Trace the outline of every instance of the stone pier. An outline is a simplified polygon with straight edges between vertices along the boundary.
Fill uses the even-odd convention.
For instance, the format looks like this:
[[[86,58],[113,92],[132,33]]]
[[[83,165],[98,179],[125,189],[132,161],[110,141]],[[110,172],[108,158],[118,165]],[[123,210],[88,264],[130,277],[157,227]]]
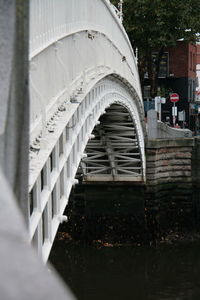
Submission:
[[[146,200],[147,214],[152,221],[156,226],[155,230],[159,232],[159,234],[166,234],[170,231],[177,231],[192,230],[195,226],[196,219],[195,218],[195,209],[193,197],[193,190],[192,163],[195,143],[193,138],[178,138],[174,139],[161,139],[149,140],[146,146],[147,172],[147,179]]]

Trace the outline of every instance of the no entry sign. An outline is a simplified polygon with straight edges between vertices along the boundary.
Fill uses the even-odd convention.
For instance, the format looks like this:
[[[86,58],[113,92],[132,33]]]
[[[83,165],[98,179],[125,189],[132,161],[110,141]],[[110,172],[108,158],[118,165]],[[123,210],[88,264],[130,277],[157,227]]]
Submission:
[[[173,93],[171,94],[170,95],[170,101],[174,103],[179,101],[179,95],[177,93]]]

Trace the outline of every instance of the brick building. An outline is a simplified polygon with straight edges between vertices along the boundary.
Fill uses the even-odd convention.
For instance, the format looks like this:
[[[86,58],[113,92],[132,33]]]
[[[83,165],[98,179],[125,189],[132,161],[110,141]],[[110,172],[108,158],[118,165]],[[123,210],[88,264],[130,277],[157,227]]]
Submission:
[[[192,44],[188,44],[183,41],[178,41],[176,46],[166,48],[161,63],[161,68],[159,78],[159,87],[161,96],[166,97],[166,104],[162,104],[162,121],[170,120],[172,126],[172,108],[173,104],[170,102],[169,97],[170,93],[174,92],[179,94],[180,98],[180,101],[176,103],[178,113],[176,121],[179,125],[183,126],[183,116],[185,116],[186,127],[187,126],[193,131],[197,131],[199,127],[197,123],[198,108],[196,102],[196,76],[197,54],[198,52],[198,60],[200,63],[200,48],[198,48],[198,45]],[[148,82],[148,77],[145,84],[146,85],[145,89],[144,98],[147,98]]]

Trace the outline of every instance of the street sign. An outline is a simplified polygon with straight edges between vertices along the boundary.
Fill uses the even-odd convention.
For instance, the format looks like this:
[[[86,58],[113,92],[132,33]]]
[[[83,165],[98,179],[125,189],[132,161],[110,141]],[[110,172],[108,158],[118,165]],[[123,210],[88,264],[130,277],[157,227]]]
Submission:
[[[176,93],[171,93],[170,96],[170,100],[173,104],[172,110],[173,124],[175,128],[176,119],[177,115],[177,106],[176,108],[175,103],[179,101],[179,95]]]
[[[179,101],[179,95],[177,93],[173,93],[171,94],[170,95],[170,101],[174,103]]]
[[[172,108],[172,116],[177,116],[177,107],[175,106],[173,107]]]

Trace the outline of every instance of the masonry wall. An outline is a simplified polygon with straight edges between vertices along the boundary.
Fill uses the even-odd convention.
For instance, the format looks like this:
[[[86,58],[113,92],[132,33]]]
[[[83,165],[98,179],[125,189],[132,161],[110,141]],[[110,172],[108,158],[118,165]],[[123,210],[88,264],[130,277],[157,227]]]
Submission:
[[[147,184],[154,184],[177,182],[192,182],[191,171],[192,166],[191,162],[194,143],[193,138],[178,138],[174,139],[161,139],[149,140],[146,147],[147,171]]]
[[[192,173],[193,185],[198,188],[200,189],[200,137],[195,137],[194,140],[194,145],[192,159]]]
[[[194,147],[194,138],[176,139],[162,139],[149,140],[146,147],[147,177],[146,202],[147,218],[155,225],[148,226],[154,229],[152,230],[161,235],[165,235],[172,231],[177,231],[182,232],[185,230],[192,230],[195,226],[196,220],[194,216],[195,212],[194,208],[193,191],[192,162]]]
[[[189,231],[196,229],[200,222],[200,187],[200,148],[200,138],[172,138],[170,139],[153,139],[149,140],[146,146],[147,180],[146,184],[126,182],[94,183],[90,184],[84,183],[77,185],[72,192],[68,206],[65,212],[69,219],[68,223],[63,225],[62,231],[67,231],[71,238],[79,240],[85,240],[90,242],[101,241],[114,243],[126,243],[155,242],[161,240],[171,234],[178,233],[179,236]]]

